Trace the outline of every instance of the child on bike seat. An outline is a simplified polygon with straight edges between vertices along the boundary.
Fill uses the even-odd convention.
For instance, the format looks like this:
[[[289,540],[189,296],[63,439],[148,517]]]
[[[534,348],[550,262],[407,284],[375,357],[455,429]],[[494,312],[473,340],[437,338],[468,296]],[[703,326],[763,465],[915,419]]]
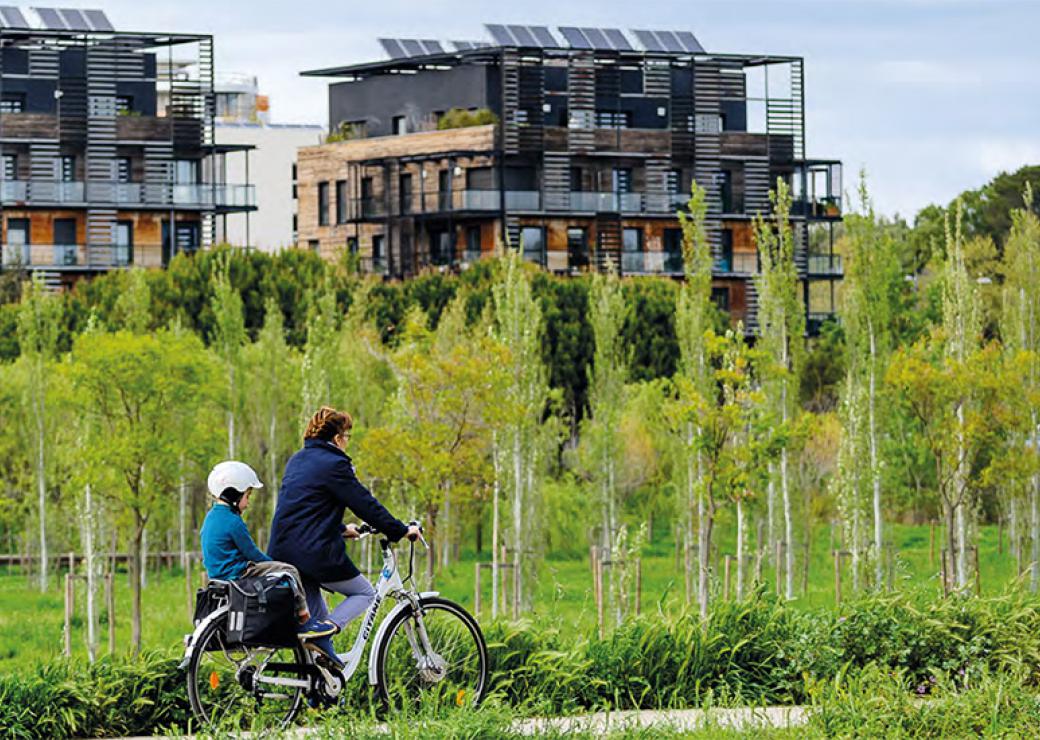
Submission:
[[[286,573],[294,591],[297,614],[300,624],[296,631],[301,640],[318,639],[332,634],[338,629],[333,622],[311,618],[297,568],[289,564],[273,560],[256,546],[241,515],[249,505],[251,492],[264,486],[251,467],[239,461],[225,461],[216,465],[209,475],[207,483],[209,492],[216,500],[204,520],[200,533],[203,561],[210,579],[231,580],[274,573]]]

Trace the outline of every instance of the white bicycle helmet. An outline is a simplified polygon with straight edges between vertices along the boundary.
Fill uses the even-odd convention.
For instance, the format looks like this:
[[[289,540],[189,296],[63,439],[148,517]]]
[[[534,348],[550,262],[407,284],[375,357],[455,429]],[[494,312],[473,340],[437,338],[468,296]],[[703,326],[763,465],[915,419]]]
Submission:
[[[207,479],[207,484],[210,495],[219,500],[222,494],[226,489],[231,488],[241,493],[251,488],[257,489],[264,487],[255,471],[247,464],[237,461],[223,461],[214,466]]]

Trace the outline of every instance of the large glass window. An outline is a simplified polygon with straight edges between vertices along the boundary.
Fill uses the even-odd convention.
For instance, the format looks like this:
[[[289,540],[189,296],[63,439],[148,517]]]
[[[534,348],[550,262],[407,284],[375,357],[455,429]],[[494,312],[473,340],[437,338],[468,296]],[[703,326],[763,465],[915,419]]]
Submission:
[[[521,241],[524,259],[541,265],[544,264],[545,242],[543,227],[529,227],[522,227],[521,234]]]
[[[404,214],[411,213],[413,209],[413,178],[411,173],[407,173],[399,175],[399,207],[400,213]]]
[[[327,226],[329,217],[329,182],[319,182],[317,195],[318,221],[318,226]]]
[[[683,269],[682,246],[683,242],[683,234],[682,229],[674,228],[664,229],[663,239],[664,257],[664,269],[668,272],[681,272]]]
[[[77,263],[76,220],[62,218],[53,220],[53,240],[55,256],[55,263],[59,265],[73,265]]]
[[[3,261],[4,265],[18,264],[27,265],[30,261],[30,227],[29,220],[24,218],[12,218],[7,220],[7,242],[3,250]]]
[[[572,268],[580,268],[587,267],[589,263],[589,257],[587,235],[587,230],[583,227],[570,227],[567,231],[567,236],[569,263]]]
[[[132,221],[125,220],[117,222],[115,232],[115,262],[119,265],[128,265],[133,263],[133,225]]]
[[[175,184],[182,185],[190,185],[199,183],[199,164],[198,160],[189,160],[181,159],[175,161],[174,178]]]
[[[348,202],[347,183],[343,180],[336,181],[336,223],[343,224],[347,222],[347,210]]]

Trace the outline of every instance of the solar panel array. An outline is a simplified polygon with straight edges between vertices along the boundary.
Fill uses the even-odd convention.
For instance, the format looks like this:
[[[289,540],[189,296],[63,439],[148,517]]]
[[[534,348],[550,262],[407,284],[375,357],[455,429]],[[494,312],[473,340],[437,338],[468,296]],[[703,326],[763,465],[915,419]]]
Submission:
[[[30,8],[39,22],[35,24],[28,22],[26,15],[16,6],[0,6],[0,28],[29,30],[40,27],[46,30],[58,31],[113,32],[114,28],[103,11],[94,9],[76,9],[41,7]]]
[[[540,48],[630,52],[637,51],[627,35],[617,28],[580,27],[562,26],[557,29],[566,46],[562,45],[547,26],[499,24],[485,24],[493,43],[470,41],[450,41],[456,51],[467,51],[494,46],[524,48]],[[632,33],[645,52],[696,54],[706,53],[704,48],[690,31],[658,30],[633,30]],[[446,53],[439,42],[431,40],[396,39],[378,39],[391,58],[396,59]]]

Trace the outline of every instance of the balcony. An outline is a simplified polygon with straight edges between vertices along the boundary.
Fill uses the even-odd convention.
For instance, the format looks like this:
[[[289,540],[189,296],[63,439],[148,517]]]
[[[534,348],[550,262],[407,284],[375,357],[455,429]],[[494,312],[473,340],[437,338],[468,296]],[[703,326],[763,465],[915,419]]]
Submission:
[[[581,212],[608,212],[639,213],[643,212],[643,195],[639,193],[591,192],[571,191],[570,196],[570,210]]]
[[[736,252],[715,260],[713,267],[713,272],[726,274],[743,275],[754,275],[759,273],[761,269],[759,257],[757,253],[753,252]]]
[[[843,276],[843,265],[841,255],[829,254],[810,254],[808,258],[807,271],[810,276]]]
[[[829,321],[837,320],[837,314],[832,311],[811,311],[807,313],[806,330],[809,335],[818,335],[823,325]]]
[[[682,255],[678,252],[655,252],[645,251],[641,252],[629,251],[623,251],[621,257],[621,274],[636,275],[671,275],[682,274],[684,269]]]
[[[73,244],[24,244],[14,245],[8,244],[2,246],[2,263],[4,267],[43,268],[51,269],[76,268],[89,270],[122,267],[132,264],[134,260],[134,246],[126,244],[118,244],[107,247],[89,247]],[[143,254],[147,252],[144,262],[154,264],[161,248],[157,245],[145,245],[140,248]]]
[[[251,185],[229,184],[202,184],[172,185],[107,181],[56,181],[32,179],[32,180],[5,180],[0,191],[4,203],[53,204],[83,205],[94,203],[150,207],[176,206],[206,208],[247,208],[255,206],[255,187]]]

